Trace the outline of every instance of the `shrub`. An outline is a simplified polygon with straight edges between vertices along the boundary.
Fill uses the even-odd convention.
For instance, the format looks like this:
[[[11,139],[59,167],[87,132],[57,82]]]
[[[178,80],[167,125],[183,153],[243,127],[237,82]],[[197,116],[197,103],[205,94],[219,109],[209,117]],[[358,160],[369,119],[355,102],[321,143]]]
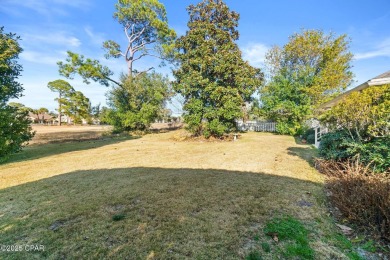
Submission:
[[[307,129],[302,135],[302,138],[306,140],[308,144],[314,144],[315,142],[315,130],[312,128]]]
[[[30,121],[27,116],[28,111],[22,111],[15,108],[7,105],[3,105],[0,103],[0,163],[4,162],[8,159],[11,154],[19,152],[35,134],[32,130]]]
[[[346,131],[338,131],[326,134],[322,137],[319,152],[320,156],[327,160],[344,161],[355,158],[355,159],[359,157],[361,163],[367,166],[369,165],[373,171],[378,172],[390,171],[390,137],[374,138],[366,142],[362,141],[357,141],[350,136]]]
[[[346,218],[352,222],[369,228],[370,230],[380,234],[382,238],[390,239],[390,176],[389,172],[379,173],[375,173],[368,167],[361,164],[359,159],[349,160],[342,162],[322,160],[317,160],[320,171],[327,175],[327,188],[330,192],[330,198],[333,205],[337,207]]]

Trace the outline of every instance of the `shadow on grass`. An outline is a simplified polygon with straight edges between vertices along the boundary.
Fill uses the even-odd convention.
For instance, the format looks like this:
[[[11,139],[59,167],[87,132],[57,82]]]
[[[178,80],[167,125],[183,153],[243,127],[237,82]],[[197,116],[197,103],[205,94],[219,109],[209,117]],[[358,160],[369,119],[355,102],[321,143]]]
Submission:
[[[141,138],[134,136],[119,136],[117,137],[101,137],[100,139],[88,140],[71,141],[51,143],[41,144],[34,144],[30,146],[25,147],[21,152],[11,155],[10,159],[0,165],[4,165],[10,163],[37,159],[49,156],[56,155],[69,152],[87,150],[102,147],[108,145],[115,144],[126,141]]]
[[[73,172],[0,190],[0,245],[10,245],[32,243],[46,246],[44,251],[10,253],[4,257],[17,259],[46,258],[59,259],[64,258],[74,259],[87,257],[124,259],[131,256],[137,259],[144,259],[151,255],[159,259],[181,259],[185,258],[208,259],[243,259],[253,245],[247,239],[261,233],[264,223],[277,214],[287,214],[293,216],[305,214],[306,221],[314,221],[321,217],[316,210],[314,195],[321,192],[322,184],[280,176],[257,173],[209,169],[134,168],[117,168],[115,169],[102,169]],[[304,195],[314,206],[302,208],[298,203]],[[310,191],[313,197],[307,198],[306,191]],[[115,220],[118,215],[122,216],[120,220]]]
[[[313,147],[308,145],[307,147],[290,147],[287,149],[289,155],[297,156],[302,159],[306,161],[312,166],[314,166],[314,158],[318,156],[318,151],[317,149]]]

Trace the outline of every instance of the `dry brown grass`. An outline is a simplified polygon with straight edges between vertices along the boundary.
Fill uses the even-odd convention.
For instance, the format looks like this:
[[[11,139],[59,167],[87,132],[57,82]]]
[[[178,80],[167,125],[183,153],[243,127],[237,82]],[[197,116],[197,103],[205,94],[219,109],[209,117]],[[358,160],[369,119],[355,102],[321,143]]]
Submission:
[[[56,126],[37,125],[33,125],[33,129],[36,133],[33,139],[29,143],[30,145],[35,144],[40,144],[49,143],[70,141],[79,140],[83,140],[96,139],[102,137],[102,135],[110,131],[113,128],[109,126]]]
[[[274,216],[287,214],[302,220],[313,232],[312,243],[319,258],[328,259],[343,256],[327,238],[333,227],[327,216],[322,188],[324,179],[305,159],[314,151],[308,146],[296,144],[292,137],[253,133],[244,134],[240,140],[235,142],[220,142],[178,141],[174,138],[179,132],[148,135],[138,139],[121,138],[77,143],[51,144],[34,146],[14,157],[10,163],[0,166],[0,244],[46,244],[46,252],[11,254],[5,256],[12,258],[30,257],[68,258],[73,259],[87,256],[91,258],[131,258],[144,259],[151,255],[156,259],[178,259],[187,258],[210,259],[232,259],[243,258],[253,247],[253,235],[260,232],[265,222]],[[126,218],[116,222],[111,219],[115,214],[123,214]],[[272,253],[264,259],[273,259]]]
[[[363,166],[358,159],[342,162],[321,160],[317,160],[317,163],[322,172],[327,175],[327,187],[330,192],[330,198],[334,206],[338,208],[345,218],[354,223],[359,225],[364,229],[370,231],[379,238],[383,238],[390,242],[390,173],[375,173],[370,170],[369,166]]]

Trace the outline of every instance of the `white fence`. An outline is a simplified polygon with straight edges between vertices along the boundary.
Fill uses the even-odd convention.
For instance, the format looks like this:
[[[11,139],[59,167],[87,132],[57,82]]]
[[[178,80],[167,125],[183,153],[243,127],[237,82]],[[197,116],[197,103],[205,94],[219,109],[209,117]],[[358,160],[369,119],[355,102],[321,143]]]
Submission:
[[[277,123],[273,122],[259,121],[245,121],[247,122],[240,121],[236,121],[237,126],[238,130],[243,131],[247,131],[266,132],[276,132],[276,127]]]

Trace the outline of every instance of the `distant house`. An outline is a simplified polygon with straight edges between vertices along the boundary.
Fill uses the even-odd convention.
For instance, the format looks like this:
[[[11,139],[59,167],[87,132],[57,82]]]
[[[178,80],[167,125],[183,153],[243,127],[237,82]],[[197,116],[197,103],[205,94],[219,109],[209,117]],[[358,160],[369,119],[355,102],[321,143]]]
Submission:
[[[323,104],[319,107],[320,111],[325,111],[330,109],[334,106],[341,102],[346,97],[352,93],[358,91],[363,91],[363,90],[373,86],[379,86],[383,85],[390,84],[390,71],[388,71],[374,78],[369,80],[358,86],[350,90],[349,90],[333,99]],[[312,126],[315,130],[315,145],[318,149],[320,143],[321,137],[322,135],[328,131],[327,128],[320,125],[318,120],[311,120]]]
[[[29,112],[28,116],[30,120],[34,123],[39,124],[54,124],[56,118],[51,115],[47,113],[39,114],[35,114],[31,112]]]

